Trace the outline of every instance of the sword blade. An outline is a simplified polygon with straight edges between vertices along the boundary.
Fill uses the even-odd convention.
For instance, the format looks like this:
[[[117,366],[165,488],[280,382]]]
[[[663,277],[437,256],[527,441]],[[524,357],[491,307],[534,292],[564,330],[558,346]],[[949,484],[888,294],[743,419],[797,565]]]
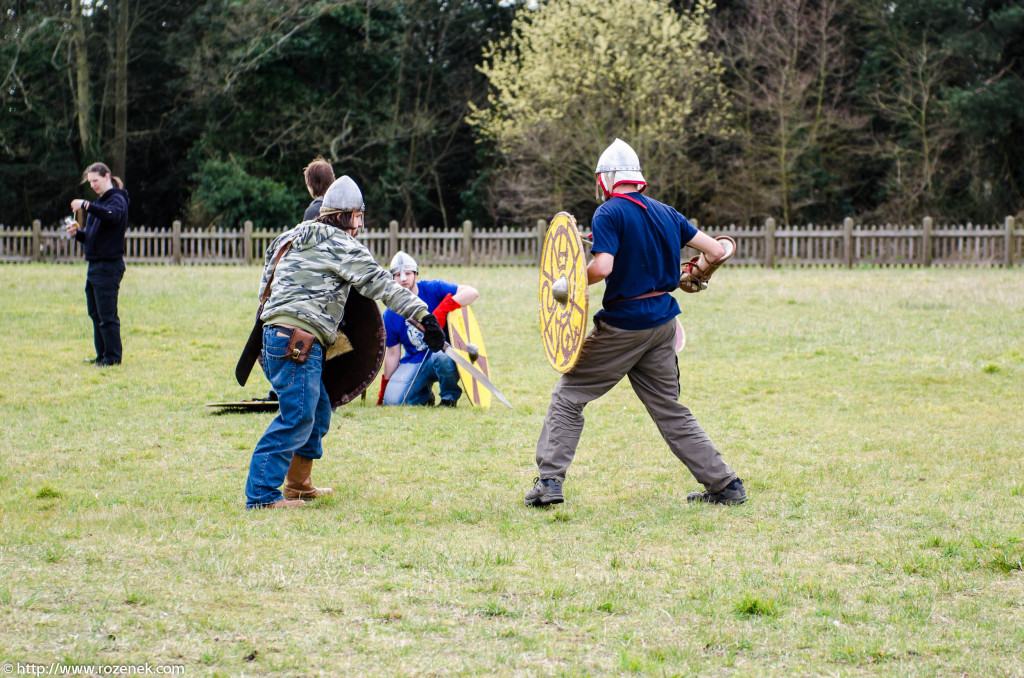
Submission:
[[[444,346],[443,352],[457,363],[468,371],[473,377],[487,388],[499,401],[510,409],[514,409],[512,405],[489,379],[486,375],[461,355],[446,342]]]
[[[500,402],[510,409],[514,409],[512,405],[482,371],[475,367],[471,362],[459,355],[455,349],[447,342],[445,342],[442,351],[458,364],[465,368],[473,377],[487,388],[492,394],[498,398]],[[407,322],[418,328],[422,332],[424,327],[419,321],[409,318]]]

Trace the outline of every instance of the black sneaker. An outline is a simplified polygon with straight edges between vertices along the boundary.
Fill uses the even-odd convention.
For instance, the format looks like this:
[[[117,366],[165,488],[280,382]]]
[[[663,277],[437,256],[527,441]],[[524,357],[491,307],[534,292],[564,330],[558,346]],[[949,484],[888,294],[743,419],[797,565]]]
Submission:
[[[544,506],[552,504],[564,503],[564,498],[562,492],[562,482],[553,478],[544,479],[536,478],[534,487],[525,496],[525,504],[528,506]]]
[[[712,493],[708,491],[700,492],[692,492],[687,497],[688,502],[699,502],[729,505],[735,505],[747,502],[747,495],[741,479],[736,478],[720,491]]]
[[[456,408],[456,401],[448,399],[441,399],[438,406],[443,407]]]

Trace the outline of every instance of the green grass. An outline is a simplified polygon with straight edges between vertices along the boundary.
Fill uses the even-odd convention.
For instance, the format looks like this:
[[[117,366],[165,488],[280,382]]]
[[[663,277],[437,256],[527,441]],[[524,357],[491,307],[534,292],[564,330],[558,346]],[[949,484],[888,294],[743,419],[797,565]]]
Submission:
[[[185,665],[188,675],[1024,675],[1024,452],[1024,273],[1019,270],[720,270],[707,293],[679,296],[689,342],[681,356],[683,397],[747,485],[752,502],[740,507],[688,506],[684,497],[698,486],[667,448],[626,383],[587,408],[587,426],[565,487],[567,503],[552,510],[527,510],[521,501],[535,474],[534,447],[556,374],[547,364],[539,338],[535,271],[523,269],[432,269],[424,274],[474,284],[482,293],[474,307],[486,336],[493,377],[516,410],[377,408],[358,400],[337,410],[314,478],[338,494],[299,512],[243,511],[243,486],[252,449],[272,414],[213,414],[203,403],[261,396],[268,385],[258,373],[244,390],[233,381],[233,365],[252,324],[259,269],[130,266],[120,293],[126,363],[104,371],[81,363],[93,350],[84,297],[84,266],[0,266],[0,376],[0,662]],[[602,288],[591,289],[594,310]]]

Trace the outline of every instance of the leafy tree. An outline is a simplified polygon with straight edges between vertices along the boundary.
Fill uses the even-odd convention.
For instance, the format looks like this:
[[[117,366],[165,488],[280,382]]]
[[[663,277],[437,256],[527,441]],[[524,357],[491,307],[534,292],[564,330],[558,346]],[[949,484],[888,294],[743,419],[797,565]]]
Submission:
[[[255,6],[212,0],[192,17],[179,39],[191,108],[204,111],[203,133],[197,144],[198,154],[214,158],[230,153],[243,159],[250,174],[274,177],[295,195],[296,214],[308,199],[301,181],[301,168],[319,153],[329,158],[338,174],[351,174],[365,191],[370,225],[397,218],[406,223],[449,223],[457,216],[468,216],[461,197],[471,189],[478,165],[472,132],[464,120],[470,99],[483,97],[486,82],[473,68],[484,42],[507,24],[514,7],[498,1],[407,2],[403,1],[312,3]]]
[[[318,153],[361,182],[369,208],[368,223],[451,224],[467,218],[490,223],[545,217],[562,207],[588,218],[594,159],[616,135],[638,148],[655,195],[702,219],[750,221],[775,212],[789,221],[835,219],[848,213],[891,219],[906,217],[995,218],[1020,211],[1024,201],[1024,9],[1018,0],[784,0],[718,0],[606,0],[292,0],[14,0],[0,14],[0,223],[26,224],[36,217],[51,225],[66,214],[71,198],[91,195],[79,178],[87,163],[102,159],[121,173],[131,194],[131,224],[168,225],[176,217],[240,227],[241,204],[259,194],[273,197],[260,210],[280,221],[287,202],[294,221],[308,201],[300,171]]]
[[[257,228],[277,229],[290,227],[296,223],[294,200],[284,185],[271,179],[251,176],[233,156],[226,161],[210,159],[202,161],[194,178],[197,183],[191,197],[191,222],[203,225],[222,225],[237,226],[243,224],[245,220],[251,220]]]
[[[720,220],[731,218],[744,223],[777,214],[785,224],[803,220],[842,218],[851,208],[843,193],[856,183],[858,147],[866,141],[866,117],[853,114],[847,92],[853,71],[851,55],[844,33],[847,28],[838,0],[743,0],[716,15],[712,28],[715,44],[727,69],[725,80],[736,115],[736,152],[729,155],[729,176],[713,197],[711,212]]]
[[[489,44],[481,68],[492,88],[486,107],[474,107],[470,120],[501,155],[495,178],[498,203],[495,208],[501,217],[538,219],[565,208],[585,218],[592,211],[593,165],[602,149],[616,137],[622,137],[638,151],[654,196],[684,206],[707,187],[706,176],[692,156],[690,148],[726,133],[730,125],[720,80],[722,68],[714,54],[703,48],[711,2],[697,1],[691,11],[681,14],[663,0],[607,0],[598,4],[581,0],[552,0],[534,9],[524,8],[517,13],[510,36]]]
[[[177,93],[166,85],[176,72],[164,43],[180,24],[180,16],[191,12],[197,0],[168,0],[130,5],[131,13],[126,33],[115,26],[115,10],[129,6],[128,1],[76,3],[55,0],[21,0],[1,14],[0,77],[0,222],[26,223],[36,218],[52,224],[66,214],[72,197],[92,195],[80,182],[81,172],[88,163],[101,160],[111,165],[126,181],[131,197],[131,223],[168,224],[180,215],[181,193],[189,172],[180,173],[193,139],[182,139],[192,132],[175,111]],[[125,160],[119,159],[123,141]],[[128,119],[128,103],[131,107],[131,126]],[[129,19],[128,12],[116,16]]]
[[[1024,134],[1024,10],[1017,1],[903,0],[895,2],[872,0],[861,7],[868,30],[858,92],[871,112],[880,152],[875,156],[886,164],[886,174],[878,186],[876,213],[918,218],[925,211],[937,216],[971,215],[975,218],[995,218],[1021,209],[1024,180],[1024,149],[1018,141]]]
[[[82,169],[76,150],[76,113],[74,93],[67,83],[74,82],[68,63],[70,26],[67,21],[69,9],[65,2],[21,2],[5,10],[0,18],[0,159],[0,223],[26,224],[35,218],[47,218],[47,211],[43,206],[59,197],[63,203],[59,212],[53,211],[52,220],[66,214]]]

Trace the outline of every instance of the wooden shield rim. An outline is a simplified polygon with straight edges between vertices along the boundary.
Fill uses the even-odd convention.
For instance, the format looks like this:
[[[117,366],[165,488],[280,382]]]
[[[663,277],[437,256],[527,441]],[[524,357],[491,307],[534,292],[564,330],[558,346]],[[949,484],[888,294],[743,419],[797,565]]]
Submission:
[[[355,289],[351,289],[338,330],[343,331],[352,343],[353,350],[335,357],[323,363],[322,379],[333,408],[346,404],[360,395],[376,378],[384,359],[386,334],[380,309],[375,301],[359,294]]]
[[[280,409],[277,401],[259,400],[240,400],[238,401],[229,401],[206,403],[205,406],[211,408],[218,408],[228,410],[233,410],[259,412],[267,412]]]
[[[586,256],[574,216],[564,211],[556,214],[550,223],[543,242],[541,257],[541,269],[538,295],[539,303],[540,328],[546,356],[549,362],[556,371],[562,373],[571,372],[579,357],[587,329],[589,292],[586,275]],[[576,251],[574,258],[577,270],[567,267],[566,271],[558,270],[548,271],[548,263],[555,254],[549,250],[555,246],[555,234],[563,221],[569,232],[569,237]],[[563,327],[572,321],[573,308],[580,326],[574,345],[561,352],[562,360],[554,352],[553,346],[556,342],[552,335],[552,324],[561,319],[566,320]],[[565,275],[570,282],[569,291],[570,303],[563,307],[553,300],[551,289],[555,282],[567,272],[572,275]]]
[[[468,343],[475,343],[479,352],[479,356],[483,361],[478,360],[473,363],[488,379],[491,375],[489,370],[490,364],[482,332],[472,310],[469,306],[464,306],[448,314],[448,323],[450,331],[452,347],[467,360],[471,360],[466,349]],[[482,385],[462,366],[457,364],[459,372],[467,397],[472,404],[486,409],[490,407],[492,395],[490,391]],[[472,336],[472,327],[476,327],[477,336]]]

